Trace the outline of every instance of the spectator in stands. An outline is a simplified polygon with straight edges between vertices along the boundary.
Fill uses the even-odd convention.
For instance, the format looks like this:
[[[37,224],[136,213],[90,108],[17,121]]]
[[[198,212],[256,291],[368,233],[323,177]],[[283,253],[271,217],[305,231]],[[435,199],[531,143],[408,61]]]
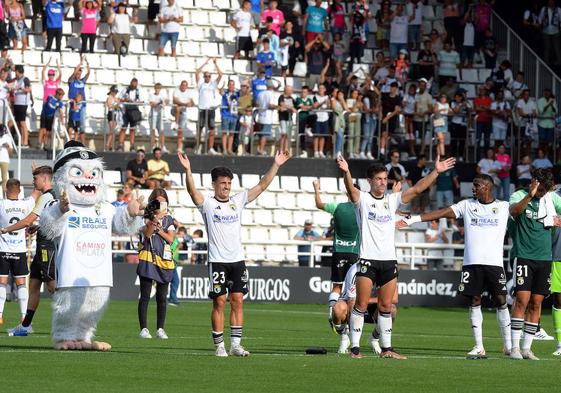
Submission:
[[[512,82],[509,88],[511,91],[514,98],[518,99],[520,96],[523,90],[528,89],[528,87],[525,82],[524,79],[525,75],[523,71],[518,71],[515,78]]]
[[[521,163],[517,165],[517,189],[521,188],[525,188],[529,186],[531,182],[532,177],[531,173],[533,169],[532,166],[532,161],[529,155],[524,155],[521,159]]]
[[[495,69],[498,53],[498,46],[496,41],[491,30],[487,29],[485,32],[483,43],[483,51],[485,63],[485,68],[491,69]]]
[[[542,39],[544,51],[544,61],[549,64],[557,65],[561,65],[561,8],[556,5],[556,0],[547,0],[547,6],[543,7],[540,12],[539,18],[542,28]]]
[[[436,53],[432,48],[432,44],[431,40],[425,40],[424,42],[423,49],[420,50],[417,55],[418,73],[419,78],[424,78],[428,80],[435,77],[435,69],[438,63],[438,57]]]
[[[9,103],[9,94],[13,87],[13,81],[8,82],[8,70],[5,68],[0,68],[0,119],[4,119],[4,114],[5,108]]]
[[[550,160],[546,156],[546,152],[544,148],[538,148],[537,153],[537,158],[533,160],[532,165],[533,169],[547,168],[551,168],[554,166],[553,165]]]
[[[409,50],[419,50],[421,43],[421,26],[423,23],[423,13],[422,9],[423,5],[420,0],[408,0],[406,6],[406,12],[408,16],[414,16],[414,18],[409,21],[409,26],[407,32],[407,41],[409,44]]]
[[[117,189],[116,198],[117,198],[115,201],[111,202],[112,205],[116,207],[125,206],[128,204],[124,199],[124,195],[125,193],[123,189],[119,189],[118,191]]]
[[[113,151],[113,136],[117,127],[118,119],[121,114],[120,102],[117,96],[119,91],[117,85],[112,85],[109,91],[105,102],[105,106],[107,113],[107,117],[108,127],[106,144],[105,148],[109,151]]]
[[[395,59],[400,51],[403,49],[407,50],[408,34],[408,24],[415,19],[416,12],[414,7],[412,15],[404,15],[404,8],[403,4],[397,4],[396,8],[391,17],[390,32],[389,42],[390,56],[391,59]]]
[[[557,106],[555,102],[555,98],[550,88],[545,88],[543,92],[543,97],[539,98],[536,105],[538,120],[537,122],[539,135],[539,143],[552,146],[554,139],[555,117],[557,116],[558,112]]]
[[[31,0],[32,13],[31,22],[31,30],[35,30],[35,23],[38,17],[40,17],[42,21],[42,30],[39,32],[45,32],[44,24],[46,23],[44,16],[43,0]],[[2,5],[3,9],[5,6],[3,3]]]
[[[345,8],[342,4],[342,0],[334,0],[327,8],[329,18],[330,30],[333,38],[337,32],[342,36],[346,32],[347,28],[345,18],[346,14],[345,12]]]
[[[379,114],[381,110],[380,97],[379,91],[377,89],[374,91],[365,91],[363,98],[363,112],[364,110],[362,129],[363,130],[362,134],[359,159],[374,159],[372,152],[372,148],[374,136],[377,135]]]
[[[292,76],[296,62],[303,57],[303,51],[302,38],[298,29],[294,29],[294,25],[292,21],[286,21],[284,28],[281,32],[280,37],[280,46],[282,59],[281,64],[282,76]],[[288,70],[284,69],[285,65],[284,57],[287,56]]]
[[[293,238],[294,240],[307,241],[317,241],[322,240],[322,236],[318,232],[313,229],[313,225],[311,220],[307,219],[306,218],[303,229],[299,230]],[[298,245],[298,256],[299,266],[303,267],[310,266],[311,253],[311,245]],[[312,267],[314,263],[312,260]]]
[[[327,10],[322,7],[322,0],[315,0],[315,5],[309,6],[307,8],[304,16],[304,20],[302,26],[302,34],[305,38],[307,43],[314,42],[319,35],[323,38],[324,33],[328,30],[328,15]]]
[[[174,106],[172,112],[174,117],[175,123],[174,127],[177,131],[177,150],[182,153],[183,149],[183,132],[187,130],[188,121],[187,108],[195,106],[192,94],[188,89],[188,82],[184,79],[180,84],[178,89],[175,90],[173,94],[173,102]],[[164,149],[163,144],[161,144],[163,150]]]
[[[415,97],[415,113],[413,117],[413,124],[414,132],[421,136],[421,148],[420,153],[424,154],[425,147],[426,143],[425,138],[425,134],[428,129],[428,123],[429,115],[432,114],[433,108],[433,101],[432,97],[427,90],[427,81],[424,77],[418,80],[418,91]]]
[[[436,183],[436,201],[437,209],[440,209],[446,206],[450,206],[454,201],[454,190],[460,190],[460,183],[456,172],[454,168],[449,170],[438,175]],[[446,159],[446,157],[441,155],[440,160]]]
[[[382,1],[380,9],[376,12],[375,17],[377,27],[376,40],[377,48],[381,49],[385,49],[389,47],[389,40],[391,24],[392,13],[391,8],[391,2],[387,0]]]
[[[59,88],[61,79],[61,70],[58,58],[56,62],[57,70],[51,69],[47,70],[50,64],[51,59],[43,66],[42,72],[43,94],[43,105],[47,102],[49,96],[55,95],[58,88]],[[38,139],[39,147],[40,149],[44,149],[48,144],[48,140],[46,139],[46,135],[42,131],[45,127],[40,127]],[[44,120],[42,118],[40,123],[44,124]],[[43,116],[43,112],[42,110],[41,116]]]
[[[281,27],[284,23],[284,15],[282,11],[278,9],[278,0],[270,0],[268,8],[262,12],[261,17],[261,23],[264,24],[268,17],[272,17],[272,22],[270,26],[277,36],[280,36]]]
[[[440,224],[440,220],[435,220],[430,221],[430,225],[425,232],[425,240],[427,243],[442,244],[448,244],[449,240],[446,233],[446,228],[442,228]],[[428,250],[426,255],[433,258],[427,260],[427,268],[436,270],[440,268],[443,262],[441,259],[435,257],[443,256],[443,250],[436,249],[438,250]]]
[[[7,46],[5,47],[0,48],[0,69],[8,69],[8,72],[12,70],[14,66],[13,60],[11,58],[9,54],[9,47]]]
[[[126,169],[126,179],[127,183],[136,188],[147,188],[147,183],[148,167],[147,162],[145,158],[145,151],[142,149],[138,149],[136,152],[136,156],[134,160],[128,161]]]
[[[0,170],[2,182],[3,197],[5,198],[6,191],[6,184],[9,178],[9,171],[10,157],[13,153],[14,149],[13,140],[6,125],[0,125]]]
[[[252,16],[251,9],[252,5],[250,0],[245,0],[243,3],[242,8],[237,11],[231,19],[230,24],[235,29],[237,34],[236,45],[236,52],[234,56],[235,59],[239,59],[241,51],[244,51],[245,58],[248,60],[253,49],[253,41],[250,33]]]
[[[448,127],[448,116],[452,114],[452,112],[446,95],[442,93],[439,97],[438,101],[435,102],[433,109],[433,130],[436,135],[437,141],[437,146],[436,151],[437,155],[444,156],[445,150],[446,134],[449,132]]]
[[[491,75],[494,84],[493,89],[494,87],[493,93],[497,94],[498,90],[505,89],[512,83],[513,78],[510,61],[506,60],[503,60],[498,67],[494,70]]]
[[[28,41],[27,37],[28,33],[28,28],[25,23],[25,14],[24,10],[23,5],[16,0],[10,0],[9,6],[7,1],[6,4],[7,7],[6,12],[9,19],[8,38],[12,40],[12,49],[18,49],[18,41],[22,41],[22,50],[26,50]]]
[[[142,119],[142,113],[140,110],[139,106],[143,101],[143,97],[138,86],[138,81],[136,78],[132,78],[128,87],[121,91],[119,99],[123,108],[123,121],[119,135],[119,145],[116,151],[124,151],[124,145],[127,128],[129,128],[129,136],[130,144],[129,151],[133,151],[135,142],[135,132]]]
[[[150,128],[150,142],[151,146],[159,146],[165,154],[169,152],[165,146],[165,139],[163,122],[164,118],[164,106],[169,103],[166,92],[162,90],[162,86],[161,83],[156,83],[154,87],[154,91],[149,94],[148,101],[150,108],[149,118]],[[156,137],[159,136],[159,144],[156,144]]]
[[[412,186],[413,186],[423,178],[429,174],[430,170],[426,166],[426,156],[422,154],[418,156],[416,165],[409,171],[408,176]],[[430,204],[430,188],[428,188],[420,194],[411,201],[411,214],[423,214]]]
[[[415,102],[417,86],[414,83],[410,84],[406,94],[404,96],[402,104],[403,111],[402,112],[405,118],[405,123],[404,121],[405,129],[405,138],[407,142],[409,149],[409,156],[414,158],[415,154],[415,139],[416,141],[413,125],[413,115],[415,111]]]
[[[309,111],[313,109],[313,97],[310,96],[310,88],[306,85],[301,87],[301,95],[296,100],[297,109],[301,110],[298,114],[298,132],[300,139],[300,147],[302,150],[302,154],[305,158],[307,155],[306,150],[305,137],[306,135],[311,136],[307,129],[312,128],[315,123],[316,115],[314,114],[310,114]]]
[[[347,118],[348,120],[347,128],[348,132],[347,141],[347,149],[349,158],[358,158],[359,156],[358,150],[359,148],[361,134],[362,106],[362,102],[360,98],[360,93],[358,89],[350,89],[346,103],[347,108],[350,112]]]
[[[461,64],[460,57],[457,51],[453,50],[451,46],[451,43],[447,40],[444,44],[443,50],[439,52],[438,56],[439,60],[439,87],[445,84],[447,80],[451,78],[456,82],[457,76],[458,65]]]
[[[209,71],[205,71],[201,79],[201,73],[203,69],[208,63],[210,59],[208,58],[200,67],[196,69],[195,76],[196,77],[199,96],[198,104],[199,106],[198,128],[199,136],[204,127],[208,132],[208,153],[212,155],[218,154],[214,148],[214,143],[215,137],[214,133],[215,125],[215,112],[218,94],[218,89],[217,87],[222,77],[222,73],[217,63],[216,59],[212,59],[218,77],[213,81]]]
[[[434,29],[430,31],[430,35],[431,45],[434,52],[438,54],[439,52],[443,50],[443,46],[444,46],[442,38],[438,30]]]
[[[330,130],[329,123],[329,113],[323,110],[331,109],[331,102],[326,90],[326,86],[323,84],[319,84],[318,92],[313,99],[313,107],[316,111],[316,121],[313,142],[314,158],[325,158],[324,148],[325,146],[325,139]]]
[[[496,174],[500,182],[501,198],[505,201],[509,201],[510,195],[510,187],[511,181],[510,176],[510,172],[512,165],[512,161],[510,155],[506,152],[506,148],[503,142],[497,145],[497,149],[496,160],[497,170]]]
[[[256,58],[256,62],[259,68],[264,70],[266,78],[271,78],[273,73],[273,68],[276,63],[276,57],[274,52],[270,50],[270,42],[269,38],[265,38],[261,41],[262,45],[262,50],[258,52]]]
[[[279,141],[279,151],[289,151],[289,148],[292,134],[293,124],[293,115],[297,112],[296,105],[296,101],[293,96],[293,88],[289,85],[285,85],[283,93],[278,97],[278,112],[280,136]]]
[[[26,122],[27,112],[28,106],[32,103],[31,96],[31,83],[24,73],[24,65],[15,65],[15,80],[13,83],[12,91],[13,95],[13,115],[21,134],[21,148],[29,148],[28,135],[29,131]]]
[[[477,117],[476,120],[476,146],[481,149],[481,142],[483,138],[483,150],[486,151],[490,148],[490,138],[492,130],[492,116],[491,109],[492,99],[489,97],[487,89],[482,85],[479,89],[479,95],[474,100],[474,109]]]
[[[498,91],[496,96],[496,100],[492,103],[490,108],[492,115],[492,124],[493,134],[496,147],[506,141],[509,122],[511,114],[511,107],[508,101],[505,100],[505,95],[503,89]]]
[[[155,24],[155,20],[158,16],[160,13],[160,8],[161,6],[160,1],[162,0],[148,0],[147,19],[148,25],[151,25]]]
[[[475,29],[472,11],[470,10],[465,14],[464,21],[463,35],[461,57],[461,67],[472,68],[473,66],[475,50]]]
[[[108,22],[111,26],[111,38],[114,49],[114,53],[120,55],[127,55],[130,43],[131,23],[137,23],[137,10],[133,11],[132,16],[127,13],[126,7],[126,3],[119,3],[117,12],[111,11]]]
[[[259,136],[259,144],[257,150],[257,155],[267,155],[266,146],[267,141],[271,139],[272,133],[273,113],[277,106],[274,101],[273,91],[276,89],[272,80],[268,80],[266,85],[267,89],[259,94],[256,102],[258,110]]]
[[[449,125],[449,129],[451,134],[451,156],[458,157],[465,157],[465,145],[467,137],[467,127],[471,120],[471,116],[472,108],[470,103],[466,99],[465,95],[461,91],[457,91],[454,98],[450,106],[453,115]]]
[[[462,46],[463,40],[463,31],[461,27],[460,8],[457,0],[445,0],[442,11],[443,13],[443,19],[444,25],[448,40],[453,43],[456,50],[459,51]]]
[[[389,94],[383,94],[381,99],[382,107],[382,132],[380,144],[380,155],[384,156],[386,151],[389,147],[389,140],[397,128],[398,124],[398,116],[401,111],[401,107],[403,99],[398,92],[398,83],[394,81],[391,85]]]
[[[55,117],[58,111],[60,122],[64,124],[64,110],[63,112],[64,104],[61,99],[64,97],[64,89],[57,88],[54,95],[48,96],[47,101],[43,102],[40,120],[40,128],[39,132],[41,144],[40,149],[48,149],[49,143]]]
[[[167,0],[167,5],[161,7],[159,19],[161,26],[161,31],[158,56],[164,56],[164,52],[167,42],[170,42],[171,48],[171,56],[176,58],[176,48],[180,30],[182,29],[181,23],[183,23],[183,10],[175,2],[175,0]]]
[[[221,112],[222,152],[226,155],[234,155],[233,147],[234,137],[236,130],[236,126],[239,119],[238,116],[238,105],[240,92],[235,89],[235,82],[229,79],[226,92],[221,92],[222,97],[221,106]]]
[[[45,51],[51,51],[52,45],[55,39],[56,51],[61,52],[62,32],[64,13],[64,4],[62,1],[52,0],[43,0],[46,20],[47,43],[46,44]]]
[[[102,6],[102,0],[79,0],[79,7],[81,15],[82,26],[81,27],[81,47],[80,54],[86,53],[88,46],[88,40],[89,42],[89,53],[94,53],[95,42],[96,40],[97,28],[99,17],[99,10]]]
[[[495,0],[491,0],[491,4],[486,0],[478,0],[478,2],[474,8],[475,32],[475,43],[477,48],[483,48],[486,35],[486,31],[490,28],[492,9],[492,4]],[[495,68],[493,67],[486,67],[489,68]]]
[[[408,174],[404,167],[400,162],[400,154],[399,150],[393,150],[390,154],[390,162],[386,164],[386,168],[388,172],[388,177],[387,186],[388,190],[391,190],[395,183],[399,182],[403,184],[410,183],[407,177]]]
[[[361,63],[361,60],[364,55],[364,49],[366,44],[367,38],[367,34],[365,30],[365,20],[363,14],[357,11],[354,11],[351,17],[351,27],[350,38],[349,51],[350,61],[348,69],[351,70],[354,63]]]
[[[207,261],[207,242],[198,242],[194,239],[202,239],[204,236],[204,232],[200,229],[198,229],[193,232],[192,239],[193,237],[192,249],[193,253],[191,259],[191,263],[199,265],[204,265]]]
[[[254,119],[252,111],[252,107],[245,107],[243,114],[239,118],[239,142],[237,151],[239,156],[244,155],[246,151],[246,147],[249,146],[249,141],[253,134],[254,126]],[[234,142],[237,140],[234,138]]]
[[[529,2],[523,14],[522,29],[523,34],[522,35],[523,39],[528,43],[530,48],[539,48],[540,42],[536,37],[538,36],[541,30],[540,15],[540,4],[537,2]]]
[[[520,97],[517,101],[515,107],[516,111],[519,121],[519,126],[522,130],[521,133],[524,133],[525,142],[530,142],[534,137],[534,135],[537,130],[537,124],[536,120],[537,114],[537,108],[536,104],[534,100],[530,98],[530,92],[528,89],[524,89]]]
[[[495,151],[493,148],[489,148],[486,152],[485,157],[480,160],[477,164],[476,169],[476,174],[484,174],[488,175],[492,177],[495,184],[496,185],[500,184],[500,181],[496,173],[501,169],[501,165],[496,160]],[[496,187],[493,191],[493,193],[496,197],[497,190]]]
[[[401,49],[394,63],[395,65],[395,76],[400,83],[400,87],[403,87],[408,81],[408,76],[409,72],[410,64],[408,60],[408,53],[406,49]]]
[[[80,93],[84,99],[84,105],[86,105],[87,98],[85,90],[86,83],[90,75],[90,66],[88,61],[84,54],[82,55],[79,63],[74,69],[72,74],[68,80],[68,99],[75,99],[76,95]],[[85,106],[82,113],[81,124],[85,126],[86,124],[86,111]],[[86,71],[84,76],[82,76],[82,70],[84,63]]]
[[[308,73],[307,84],[313,90],[315,85],[319,83],[320,75],[329,56],[330,45],[323,37],[323,35],[318,35],[311,41],[309,41],[305,47],[305,53]]]
[[[334,131],[336,137],[335,142],[335,157],[338,157],[343,154],[344,144],[344,135],[346,123],[345,112],[350,111],[346,105],[345,96],[343,91],[336,88],[333,91],[331,95],[331,107],[333,111],[333,115],[334,119],[333,123]]]
[[[82,114],[85,110],[86,106],[86,102],[83,98],[82,93],[77,93],[74,99],[69,101],[68,105],[69,107],[68,112],[68,123],[67,127],[70,138],[76,140],[80,139],[81,143],[85,146],[86,145],[85,134],[85,124],[83,124],[81,119],[86,117]]]
[[[158,147],[153,148],[153,158],[147,162],[147,168],[148,166],[146,185],[151,189],[162,188],[169,189],[171,186],[171,182],[164,179],[170,173],[169,166],[167,162],[161,158],[162,154],[162,150]]]

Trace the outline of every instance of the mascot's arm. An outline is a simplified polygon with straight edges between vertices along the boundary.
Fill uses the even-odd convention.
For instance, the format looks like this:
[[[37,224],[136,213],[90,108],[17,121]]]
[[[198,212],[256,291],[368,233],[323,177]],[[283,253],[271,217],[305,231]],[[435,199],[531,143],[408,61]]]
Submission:
[[[69,213],[68,212],[64,213],[60,212],[59,202],[55,202],[43,210],[40,217],[39,226],[41,232],[47,239],[51,240],[58,237],[62,235],[63,229]]]
[[[114,234],[121,235],[134,235],[138,233],[140,229],[144,224],[144,222],[141,216],[131,216],[128,211],[126,206],[116,207],[112,223],[112,230]]]

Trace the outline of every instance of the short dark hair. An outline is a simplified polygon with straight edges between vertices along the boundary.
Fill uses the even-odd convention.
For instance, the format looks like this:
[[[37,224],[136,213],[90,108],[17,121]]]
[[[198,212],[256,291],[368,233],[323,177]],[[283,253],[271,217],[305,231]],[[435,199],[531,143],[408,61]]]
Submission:
[[[198,236],[203,237],[204,235],[203,231],[200,229],[198,229],[194,231],[193,234]]]
[[[372,179],[375,175],[381,172],[387,172],[387,168],[381,163],[375,163],[371,165],[370,165],[367,170],[366,175],[368,179]]]
[[[117,195],[124,195],[124,190],[123,189],[119,189],[117,192]]]
[[[395,149],[393,150],[391,150],[390,155],[390,157],[393,156],[394,153],[398,153],[400,156],[400,154],[399,150]]]
[[[397,88],[399,86],[397,82],[395,82],[395,81],[391,83],[390,86],[390,87],[394,87]]]
[[[490,185],[491,189],[494,185],[494,182],[492,177],[490,175],[481,173],[482,174],[477,174],[474,178],[473,182],[475,182],[477,180],[484,181],[486,182]]]
[[[269,38],[264,38],[262,41],[262,43],[270,43],[270,42]]]
[[[182,232],[187,232],[187,231],[186,227],[182,226],[179,226],[177,230],[177,232],[184,231]]]
[[[308,90],[309,92],[310,89],[308,85],[303,85],[305,86],[302,86],[301,90]]]
[[[53,171],[51,167],[46,165],[44,166],[36,167],[32,174],[34,176],[43,174],[52,177]]]
[[[157,146],[153,148],[152,152],[153,154],[157,151],[161,151],[161,148]]]
[[[24,73],[24,66],[21,64],[19,64],[15,66],[14,69],[17,72]]]
[[[18,179],[12,178],[13,179],[8,179],[6,183],[6,189],[9,189],[15,187],[20,187],[21,185],[20,181]]]
[[[139,153],[140,152],[145,154],[145,150],[141,148],[138,148],[136,151],[136,153]]]
[[[427,158],[425,154],[420,154],[419,156],[418,154],[417,161],[419,161]]]
[[[233,179],[233,174],[231,170],[229,168],[225,167],[216,167],[211,170],[211,178],[213,182],[217,180],[220,177],[228,177],[229,179]]]
[[[548,168],[537,168],[532,171],[532,179],[536,179],[545,190],[550,191],[554,187],[555,183],[552,171]]]

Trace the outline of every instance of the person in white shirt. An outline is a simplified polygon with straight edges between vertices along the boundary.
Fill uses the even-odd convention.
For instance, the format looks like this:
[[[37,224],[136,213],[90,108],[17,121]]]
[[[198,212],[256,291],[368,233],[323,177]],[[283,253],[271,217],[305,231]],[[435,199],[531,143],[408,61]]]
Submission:
[[[126,12],[126,3],[122,2],[118,6],[118,12],[116,13],[111,8],[111,14],[109,17],[108,22],[111,27],[111,38],[114,49],[114,53],[120,55],[127,55],[130,42],[131,28],[131,23],[138,23],[137,13],[136,9],[131,16]]]
[[[211,74],[208,70],[203,73],[203,78],[201,78],[201,73],[203,69],[208,63],[210,59],[208,58],[200,67],[196,69],[195,74],[199,95],[199,99],[198,104],[199,108],[198,129],[197,143],[200,139],[201,133],[204,127],[208,132],[208,153],[212,155],[216,155],[219,153],[214,149],[215,133],[214,135],[215,123],[215,112],[217,105],[217,101],[220,97],[218,93],[218,84],[222,77],[222,73],[217,63],[216,59],[212,59],[214,65],[217,73],[217,78],[213,81],[211,78]]]
[[[561,8],[556,5],[556,0],[548,0],[547,5],[541,9],[539,16],[539,21],[542,27],[542,36],[544,52],[544,59],[547,64],[560,65],[561,63]]]
[[[435,182],[439,174],[452,168],[455,164],[455,158],[450,158],[442,161],[437,157],[435,163],[435,168],[431,173],[403,192],[386,194],[388,179],[387,169],[382,164],[374,164],[367,169],[367,179],[371,189],[367,192],[362,192],[355,188],[348,164],[343,157],[338,156],[338,167],[344,172],[344,181],[348,196],[351,202],[355,204],[357,220],[361,234],[361,243],[359,253],[360,259],[356,282],[356,303],[351,313],[349,326],[351,343],[351,357],[356,358],[362,357],[359,346],[364,320],[364,313],[366,312],[373,285],[377,285],[378,303],[378,325],[380,332],[380,344],[382,351],[379,356],[383,358],[406,359],[406,357],[394,351],[391,343],[392,321],[391,314],[392,302],[397,286],[397,261],[395,247],[395,230],[396,212],[400,204],[407,204]]]
[[[174,106],[172,111],[175,121],[175,126],[177,134],[177,149],[179,152],[183,151],[183,131],[187,129],[188,118],[187,115],[187,108],[195,106],[192,94],[188,89],[188,82],[184,79],[180,84],[178,89],[175,90],[173,94],[173,102]]]
[[[533,134],[537,134],[538,131],[537,126],[537,106],[534,100],[530,98],[530,93],[528,89],[522,91],[520,98],[516,102],[515,107],[518,118],[519,125],[521,128],[521,134],[523,131],[525,135],[525,139],[533,139]]]
[[[390,29],[390,57],[392,60],[397,58],[399,52],[403,49],[407,50],[408,34],[408,24],[415,19],[416,11],[413,7],[413,14],[409,15],[404,15],[404,8],[403,4],[397,4],[395,11],[392,15]]]
[[[483,291],[488,291],[492,296],[496,306],[497,319],[503,341],[503,351],[505,355],[509,355],[512,347],[510,325],[510,317],[506,300],[506,278],[503,266],[503,246],[507,225],[510,215],[509,202],[496,200],[493,195],[494,180],[489,176],[484,174],[477,174],[473,181],[473,198],[466,199],[452,206],[418,216],[413,216],[400,222],[397,226],[404,227],[416,222],[437,220],[441,218],[458,219],[463,218],[465,226],[465,247],[463,265],[458,291],[471,299],[469,314],[475,345],[467,355],[468,359],[477,359],[486,358],[486,353],[483,345],[481,300]]]
[[[500,89],[497,93],[496,99],[491,105],[491,111],[493,115],[492,123],[494,139],[495,139],[495,145],[499,145],[505,141],[507,137],[508,123],[510,118],[511,112],[511,108],[509,103],[504,98],[504,90]]]
[[[423,3],[419,0],[409,0],[406,5],[406,12],[407,16],[414,18],[409,20],[408,33],[408,39],[409,49],[412,51],[416,51],[420,49],[421,35],[421,27],[423,19],[422,11]]]
[[[186,189],[194,203],[198,208],[204,220],[208,237],[209,295],[213,302],[213,308],[211,316],[213,340],[216,348],[215,356],[224,357],[229,356],[225,349],[223,333],[224,327],[224,311],[229,294],[230,310],[231,348],[229,354],[233,356],[249,356],[249,352],[242,347],[241,343],[243,324],[243,297],[248,291],[248,272],[245,266],[243,248],[241,241],[241,216],[246,205],[256,199],[270,184],[280,168],[290,157],[288,151],[277,153],[274,159],[274,163],[256,186],[233,196],[230,195],[232,184],[233,175],[230,169],[225,167],[214,168],[211,172],[212,182],[214,193],[213,197],[205,196],[196,188],[191,170],[191,164],[186,154],[178,153],[178,158],[186,174]]]
[[[243,3],[242,8],[235,13],[230,22],[231,26],[236,30],[237,36],[235,59],[239,59],[241,51],[244,51],[245,59],[249,60],[250,53],[252,53],[254,46],[250,32],[252,19],[251,8],[251,1],[245,0]]]
[[[159,145],[164,153],[168,152],[165,146],[165,139],[163,123],[164,113],[164,107],[168,102],[167,94],[162,90],[162,86],[160,83],[156,83],[154,87],[154,92],[150,93],[148,98],[150,107],[150,112],[149,116],[150,122],[150,138],[151,146],[157,146],[154,139],[159,136]]]
[[[159,56],[164,56],[164,50],[167,43],[169,41],[171,45],[171,56],[176,58],[176,47],[179,34],[183,20],[182,10],[175,2],[175,0],[168,0],[167,6],[162,7],[160,11],[159,21],[161,24],[161,30],[159,46]]]
[[[140,110],[139,106],[143,101],[143,95],[139,88],[137,79],[132,77],[130,84],[120,94],[119,100],[123,108],[123,121],[121,125],[121,129],[119,135],[119,145],[116,151],[123,151],[127,127],[129,128],[130,147],[129,150],[131,151],[135,150],[134,146],[135,142],[135,132],[142,119],[142,113]]]
[[[325,84],[319,84],[318,90],[318,94],[314,95],[313,102],[313,108],[317,110],[316,114],[317,118],[316,121],[313,141],[314,155],[315,159],[319,157],[324,158],[326,157],[324,153],[325,138],[329,133],[330,128],[329,125],[329,113],[320,109],[330,109],[331,105]]]
[[[266,86],[267,86],[267,90],[261,92],[258,97],[256,102],[258,110],[258,117],[259,131],[255,133],[259,135],[259,145],[257,151],[257,155],[267,155],[265,148],[267,140],[271,138],[272,136],[273,113],[277,106],[274,102],[273,91],[275,87],[272,80],[268,80]]]

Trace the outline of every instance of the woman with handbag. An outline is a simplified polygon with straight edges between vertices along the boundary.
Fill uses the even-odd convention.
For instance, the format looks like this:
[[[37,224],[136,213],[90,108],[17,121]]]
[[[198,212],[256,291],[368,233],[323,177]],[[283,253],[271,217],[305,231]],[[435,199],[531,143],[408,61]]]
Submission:
[[[138,316],[141,331],[139,337],[145,339],[152,338],[147,326],[147,313],[151,292],[154,282],[156,287],[157,321],[156,337],[162,339],[168,338],[164,328],[167,306],[167,297],[169,284],[172,280],[175,266],[171,246],[175,238],[175,231],[174,220],[167,210],[169,200],[165,189],[157,188],[151,194],[148,199],[148,204],[145,209],[145,226],[141,228],[139,244],[139,264],[137,269],[140,285],[140,296],[138,306]]]

